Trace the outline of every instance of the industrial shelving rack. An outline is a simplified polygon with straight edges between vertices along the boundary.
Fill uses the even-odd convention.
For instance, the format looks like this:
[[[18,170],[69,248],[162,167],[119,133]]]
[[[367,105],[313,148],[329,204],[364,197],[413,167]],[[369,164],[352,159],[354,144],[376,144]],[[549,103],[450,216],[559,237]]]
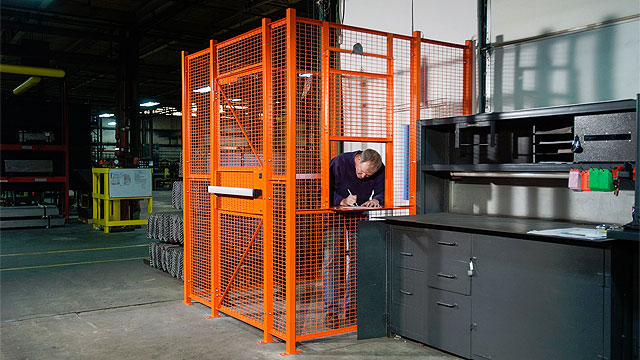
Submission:
[[[66,88],[63,81],[62,88],[62,101],[61,134],[62,140],[57,144],[0,144],[0,151],[3,153],[2,158],[7,160],[11,153],[20,152],[41,152],[62,154],[64,167],[63,171],[55,171],[62,175],[52,176],[4,176],[0,177],[0,183],[29,184],[34,184],[34,188],[30,191],[38,191],[37,184],[50,183],[59,185],[61,195],[61,212],[64,216],[65,220],[69,221],[69,140],[68,117],[68,111],[66,99]]]

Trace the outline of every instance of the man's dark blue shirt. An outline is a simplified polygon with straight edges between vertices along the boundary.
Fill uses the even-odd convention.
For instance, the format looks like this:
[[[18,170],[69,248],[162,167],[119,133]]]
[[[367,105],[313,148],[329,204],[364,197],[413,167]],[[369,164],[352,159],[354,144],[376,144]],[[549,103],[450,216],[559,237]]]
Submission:
[[[381,206],[384,206],[385,186],[384,165],[372,176],[361,179],[357,177],[355,165],[355,156],[362,153],[362,151],[355,151],[341,154],[330,160],[330,206],[339,206],[341,201],[345,198],[349,196],[349,190],[352,194],[357,196],[357,204],[360,205],[369,200],[373,191],[373,199],[378,200]]]

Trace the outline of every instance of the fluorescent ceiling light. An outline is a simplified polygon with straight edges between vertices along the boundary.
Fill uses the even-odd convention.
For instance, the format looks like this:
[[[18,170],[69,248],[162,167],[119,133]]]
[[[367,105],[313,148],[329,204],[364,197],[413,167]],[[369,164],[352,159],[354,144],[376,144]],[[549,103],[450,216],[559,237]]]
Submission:
[[[155,106],[160,104],[159,102],[151,101],[147,101],[149,102],[140,103],[140,106],[143,107],[150,107]]]
[[[303,73],[298,75],[300,76],[298,77],[302,77],[309,78],[313,76],[313,74],[311,73]]]
[[[114,126],[116,125],[116,122],[115,121],[111,121],[107,123],[107,125]]]
[[[242,100],[238,98],[233,98],[235,99],[229,99],[230,102],[239,102]]]
[[[101,117],[99,118],[105,118],[112,117],[115,115],[111,113],[104,113],[97,116]]]
[[[210,86],[207,86],[205,87],[193,90],[193,92],[199,93],[203,93],[210,92],[211,90]]]

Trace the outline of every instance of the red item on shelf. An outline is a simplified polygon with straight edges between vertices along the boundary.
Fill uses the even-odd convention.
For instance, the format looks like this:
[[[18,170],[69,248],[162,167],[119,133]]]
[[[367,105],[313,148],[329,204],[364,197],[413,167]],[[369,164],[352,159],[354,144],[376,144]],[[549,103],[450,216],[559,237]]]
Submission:
[[[589,184],[589,171],[587,170],[583,170],[582,172],[581,170],[580,183],[580,190],[583,191],[591,191],[588,184]]]

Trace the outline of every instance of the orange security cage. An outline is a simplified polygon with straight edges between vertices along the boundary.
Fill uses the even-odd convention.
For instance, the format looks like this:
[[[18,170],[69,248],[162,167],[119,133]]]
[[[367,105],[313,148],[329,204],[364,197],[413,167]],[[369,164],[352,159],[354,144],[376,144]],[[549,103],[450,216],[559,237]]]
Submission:
[[[263,18],[262,27],[220,43],[210,41],[210,47],[193,54],[183,53],[183,106],[185,257],[185,304],[197,301],[210,307],[212,318],[221,312],[264,330],[264,343],[278,338],[286,342],[286,354],[296,353],[297,342],[356,330],[356,319],[347,312],[355,313],[356,263],[355,235],[358,221],[370,217],[391,214],[416,214],[416,119],[471,114],[471,42],[460,45],[421,39],[419,32],[405,36],[297,17],[294,10],[288,9],[286,18],[273,22]],[[338,211],[329,207],[329,161],[342,147],[350,145],[378,144],[385,163],[385,208],[367,213]],[[338,321],[329,327],[324,321],[323,296],[323,246],[328,247],[326,233],[340,234],[330,241],[344,255],[333,270],[338,274],[334,285],[342,309]]]

